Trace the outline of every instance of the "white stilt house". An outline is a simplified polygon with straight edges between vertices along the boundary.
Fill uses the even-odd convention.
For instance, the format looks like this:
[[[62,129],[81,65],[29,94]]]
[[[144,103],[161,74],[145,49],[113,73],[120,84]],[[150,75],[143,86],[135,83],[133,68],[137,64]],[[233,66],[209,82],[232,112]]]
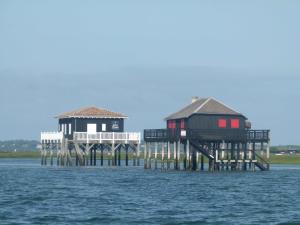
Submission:
[[[94,107],[88,107],[73,111],[64,113],[56,117],[58,120],[58,132],[41,132],[42,156],[42,163],[43,165],[47,164],[47,157],[50,152],[50,164],[53,165],[54,152],[56,152],[57,160],[57,165],[88,165],[95,166],[97,161],[97,155],[101,154],[99,159],[102,167],[104,164],[104,151],[107,155],[108,165],[121,165],[121,149],[125,150],[125,162],[128,166],[128,152],[129,150],[133,151],[133,165],[139,166],[140,148],[141,134],[137,132],[124,132],[124,120],[128,118],[128,117],[120,113],[113,112],[108,110]]]

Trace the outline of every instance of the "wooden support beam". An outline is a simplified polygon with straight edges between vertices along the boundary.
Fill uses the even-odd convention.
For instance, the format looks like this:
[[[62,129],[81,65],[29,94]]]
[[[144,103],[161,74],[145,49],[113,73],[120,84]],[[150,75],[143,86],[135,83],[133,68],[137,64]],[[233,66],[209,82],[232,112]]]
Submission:
[[[137,146],[137,166],[140,166],[140,143],[138,143]]]
[[[97,156],[96,158],[97,155],[96,149],[97,150],[95,147],[94,152],[94,166],[96,166]]]
[[[121,166],[121,150],[123,146],[121,145],[120,145],[117,151],[118,151],[118,166]],[[127,158],[128,156],[128,149],[127,148],[125,149],[127,152]],[[127,163],[128,165],[128,160]]]
[[[158,148],[158,144],[159,143],[155,142],[155,169],[157,169],[157,160]]]
[[[165,152],[164,154],[165,143],[162,143],[161,152],[161,168],[162,170],[165,169],[165,165],[163,164],[165,164],[164,159],[165,161],[164,156]]]
[[[186,155],[187,163],[186,161],[187,165],[187,169],[190,170],[191,168],[191,164],[190,149],[190,143],[188,139],[187,142],[187,146]]]
[[[201,166],[200,170],[203,171],[204,171],[204,156],[205,155],[201,154]]]
[[[176,140],[173,144],[173,166],[176,171],[177,169],[177,147]]]
[[[147,163],[147,157],[148,153],[147,155],[148,148],[147,150],[148,145],[147,142],[145,142],[144,147],[144,169],[147,169],[148,168]]]
[[[180,164],[182,163],[180,163],[181,153],[181,141],[179,140],[177,144],[177,170],[180,170],[181,168]]]
[[[183,165],[183,169],[186,170],[187,168],[187,144],[185,141],[184,146],[184,152]]]
[[[129,146],[127,145],[125,145],[125,165],[128,166],[128,160],[129,162],[128,153]]]
[[[100,155],[100,165],[103,166],[103,153],[104,149],[103,145],[100,145],[100,152],[101,150]]]
[[[151,147],[151,143],[149,143],[148,154],[148,165],[147,165],[150,170],[152,166],[152,152],[150,151],[152,151]]]
[[[167,149],[167,158],[168,156],[167,161],[167,169],[170,169],[170,165],[171,155],[170,142],[168,142],[167,146],[168,144]]]

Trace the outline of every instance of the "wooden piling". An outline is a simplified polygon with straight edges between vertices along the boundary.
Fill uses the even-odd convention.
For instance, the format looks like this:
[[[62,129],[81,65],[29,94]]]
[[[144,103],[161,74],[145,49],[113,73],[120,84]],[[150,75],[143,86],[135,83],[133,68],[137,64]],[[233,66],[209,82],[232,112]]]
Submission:
[[[201,165],[200,170],[203,171],[204,171],[204,156],[205,155],[201,154],[201,163],[200,161]]]
[[[184,152],[183,165],[183,169],[186,170],[187,168],[187,145],[185,141],[184,146]]]
[[[100,154],[100,165],[103,166],[103,152],[104,150],[102,145],[101,144],[100,151],[101,151]]]
[[[161,169],[164,170],[165,169],[164,154],[165,143],[162,143],[161,152]]]
[[[180,139],[177,144],[177,170],[180,170],[181,169],[180,160],[181,156],[180,158],[181,152],[181,144]]]
[[[118,149],[118,166],[121,166],[121,153],[122,145],[120,145]],[[128,150],[126,146],[125,149],[127,153],[127,159],[128,157]],[[127,163],[128,165],[128,160]]]
[[[167,147],[167,158],[168,156],[167,161],[167,169],[169,170],[170,169],[170,165],[171,155],[170,142],[168,142]]]
[[[147,165],[150,170],[152,166],[152,154],[151,149],[152,151],[151,147],[151,143],[149,143],[148,154],[148,165]]]
[[[138,143],[137,146],[137,166],[140,166],[140,143]]]
[[[126,144],[125,149],[125,165],[128,166],[128,147]]]
[[[147,154],[148,156],[147,151],[148,151],[147,146],[148,145],[147,142],[145,142],[144,147],[144,169],[147,169],[148,168],[147,163]]]
[[[176,171],[177,169],[177,145],[175,141],[173,144],[173,166]]]
[[[154,155],[155,159],[155,169],[157,169],[157,155],[158,151],[157,153],[158,149],[158,144],[159,143],[155,142],[155,157]]]

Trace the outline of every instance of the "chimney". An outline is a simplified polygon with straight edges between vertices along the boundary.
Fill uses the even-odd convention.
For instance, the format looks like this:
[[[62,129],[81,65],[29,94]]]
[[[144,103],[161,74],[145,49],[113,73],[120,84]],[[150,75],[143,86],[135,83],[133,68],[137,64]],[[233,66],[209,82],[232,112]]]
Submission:
[[[193,96],[192,99],[192,103],[197,102],[195,101],[199,100],[199,97],[195,96]]]

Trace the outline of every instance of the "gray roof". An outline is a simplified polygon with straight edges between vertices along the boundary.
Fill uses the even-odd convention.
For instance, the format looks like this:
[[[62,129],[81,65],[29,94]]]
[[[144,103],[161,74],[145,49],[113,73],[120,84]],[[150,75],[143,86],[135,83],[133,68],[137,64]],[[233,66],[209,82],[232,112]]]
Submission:
[[[194,114],[218,114],[222,115],[226,114],[231,115],[236,115],[245,116],[221,102],[211,97],[209,98],[199,98],[189,105],[185,107],[179,111],[170,115],[170,116],[166,117],[165,120],[176,119],[187,118]]]

